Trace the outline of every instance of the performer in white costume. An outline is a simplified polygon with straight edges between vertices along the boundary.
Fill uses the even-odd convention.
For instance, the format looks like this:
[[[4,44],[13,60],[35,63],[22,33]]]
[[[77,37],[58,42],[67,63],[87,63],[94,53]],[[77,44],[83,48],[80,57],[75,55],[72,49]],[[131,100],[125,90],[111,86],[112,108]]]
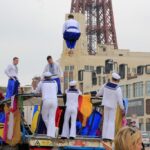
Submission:
[[[102,103],[102,104],[104,107],[104,119],[103,123],[102,138],[105,140],[110,140],[110,141],[114,139],[115,133],[115,125],[116,111],[118,103],[120,107],[123,111],[124,113],[123,98],[121,89],[118,84],[120,80],[120,76],[116,73],[112,73],[112,81],[105,84],[102,87],[97,94],[96,97],[103,96]]]
[[[69,83],[70,85],[69,89],[66,90],[67,101],[66,104],[66,110],[64,120],[63,128],[61,137],[63,138],[61,139],[71,138],[69,139],[74,139],[76,136],[76,121],[77,117],[78,105],[78,99],[79,95],[81,95],[82,94],[80,90],[76,88],[77,81],[76,83],[76,81],[72,81]],[[71,117],[71,127],[69,132],[69,121]]]
[[[54,138],[55,136],[55,120],[56,112],[58,104],[57,95],[58,89],[56,81],[51,79],[52,74],[49,72],[45,72],[44,75],[44,80],[39,82],[39,83],[35,91],[33,92],[36,93],[42,93],[42,98],[43,102],[42,109],[42,117],[45,124],[47,128],[47,136],[52,137],[50,138]]]
[[[63,30],[63,37],[66,42],[66,44],[68,48],[69,50],[70,48],[69,54],[73,53],[72,49],[74,49],[76,44],[76,42],[80,37],[81,33],[80,32],[80,26],[78,22],[78,21],[75,20],[73,15],[71,13],[68,17],[68,20],[64,23]]]

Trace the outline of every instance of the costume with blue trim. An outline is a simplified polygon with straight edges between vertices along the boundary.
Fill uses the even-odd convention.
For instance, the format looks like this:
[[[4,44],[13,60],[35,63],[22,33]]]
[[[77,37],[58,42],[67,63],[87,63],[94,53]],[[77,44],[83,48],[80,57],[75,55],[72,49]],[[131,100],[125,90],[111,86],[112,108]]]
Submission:
[[[104,86],[107,88],[112,90],[116,90],[119,86],[116,84],[109,82]]]

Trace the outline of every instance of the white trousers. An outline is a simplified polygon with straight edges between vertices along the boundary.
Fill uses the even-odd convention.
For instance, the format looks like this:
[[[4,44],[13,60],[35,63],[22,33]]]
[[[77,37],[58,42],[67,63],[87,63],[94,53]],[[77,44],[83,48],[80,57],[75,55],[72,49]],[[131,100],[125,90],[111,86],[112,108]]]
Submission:
[[[104,106],[104,116],[103,123],[102,138],[105,139],[109,139],[113,140],[115,135],[115,123],[116,113],[116,109],[111,108]]]
[[[64,120],[62,134],[61,136],[64,137],[68,137],[66,138],[72,137],[76,137],[76,126],[77,112],[77,108],[71,108],[67,107],[66,110]],[[69,130],[69,121],[71,117],[71,124],[70,133]]]
[[[47,129],[47,136],[52,137],[54,138],[55,136],[55,119],[57,107],[57,100],[45,100],[43,101],[42,110],[42,117]]]

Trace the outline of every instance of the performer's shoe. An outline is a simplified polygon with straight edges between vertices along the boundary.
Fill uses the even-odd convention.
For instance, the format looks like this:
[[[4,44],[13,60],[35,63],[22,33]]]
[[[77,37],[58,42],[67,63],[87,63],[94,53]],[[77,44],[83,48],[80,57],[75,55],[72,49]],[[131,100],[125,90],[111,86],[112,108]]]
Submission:
[[[68,139],[73,140],[75,139],[75,137],[71,137]]]
[[[67,139],[67,137],[61,137],[61,139]]]

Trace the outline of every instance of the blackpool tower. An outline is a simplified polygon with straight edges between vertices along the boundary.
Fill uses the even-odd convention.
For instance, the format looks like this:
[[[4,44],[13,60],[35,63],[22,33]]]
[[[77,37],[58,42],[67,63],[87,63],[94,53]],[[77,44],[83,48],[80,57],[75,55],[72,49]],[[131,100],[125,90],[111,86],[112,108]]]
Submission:
[[[86,30],[88,45],[88,49],[89,53],[95,52],[96,50],[97,45],[100,44],[113,45],[116,50],[118,47],[116,33],[115,28],[113,11],[112,4],[112,0],[72,0],[71,9],[71,13],[81,13],[85,15],[86,17]]]

